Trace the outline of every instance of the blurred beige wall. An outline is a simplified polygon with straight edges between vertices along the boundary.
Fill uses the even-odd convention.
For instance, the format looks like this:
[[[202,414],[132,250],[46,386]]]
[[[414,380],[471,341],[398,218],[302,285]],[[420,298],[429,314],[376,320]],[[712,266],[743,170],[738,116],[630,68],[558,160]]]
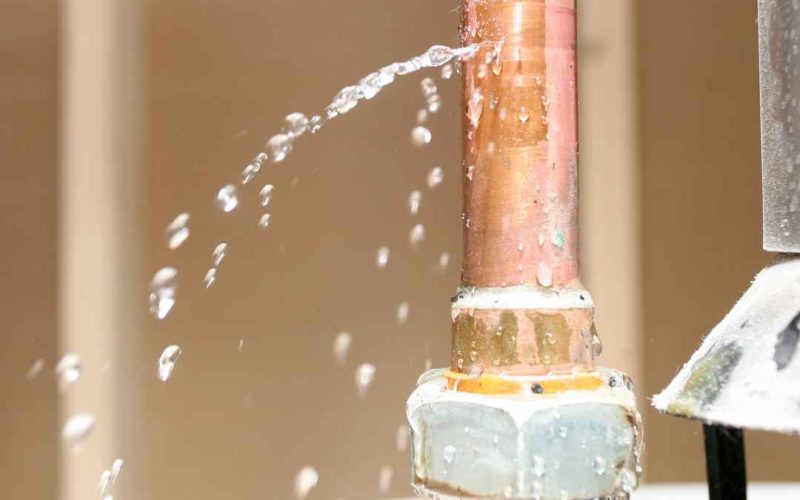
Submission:
[[[2,246],[0,253],[0,315],[3,319],[0,337],[0,495],[4,498],[42,500],[56,498],[57,478],[58,443],[57,398],[51,375],[57,352],[57,274],[58,134],[58,78],[57,43],[58,3],[54,1],[5,0],[0,3],[0,189],[0,239]],[[38,359],[44,364],[41,372],[29,381],[26,376]]]
[[[417,75],[407,77],[309,139],[303,138],[285,164],[270,167],[241,193],[241,205],[233,214],[221,214],[213,200],[221,185],[238,182],[238,174],[290,111],[320,112],[337,90],[380,66],[423,51],[433,43],[456,44],[457,2],[220,1],[160,2],[140,2],[140,32],[118,40],[124,50],[135,48],[142,70],[123,66],[121,83],[142,86],[119,94],[141,104],[112,122],[123,158],[116,167],[140,177],[121,176],[115,182],[127,215],[120,227],[125,255],[115,301],[128,305],[113,318],[127,327],[117,332],[114,403],[117,437],[86,442],[84,453],[108,452],[127,460],[114,498],[290,498],[294,473],[305,464],[319,468],[321,479],[313,498],[375,498],[381,466],[392,466],[395,475],[389,495],[408,495],[407,455],[395,449],[396,428],[403,422],[404,401],[429,358],[435,367],[447,364],[449,345],[449,298],[457,286],[460,251],[458,83],[439,81],[444,107],[430,120],[434,141],[422,151],[411,147],[408,134],[423,103]],[[719,0],[635,3],[631,0],[581,1],[581,142],[584,275],[598,306],[598,322],[606,349],[601,361],[636,375],[641,397],[660,391],[696,347],[702,336],[727,311],[768,256],[760,250],[760,204],[754,4]],[[57,12],[54,4],[7,2],[1,6],[15,22],[0,58],[1,103],[0,140],[11,164],[39,168],[4,167],[1,188],[7,201],[4,306],[14,333],[1,337],[3,463],[0,484],[14,486],[17,498],[55,498],[58,421],[52,367],[56,359],[57,194]],[[664,417],[646,409],[647,480],[702,480],[704,473],[700,424]],[[795,438],[748,434],[751,480],[797,480],[791,465],[799,454]],[[166,264],[179,268],[179,298],[174,312],[162,323],[147,316],[143,302],[151,274]],[[163,228],[183,210],[191,213],[191,238],[176,252],[165,249]],[[155,363],[164,347],[175,342],[184,349],[171,381],[157,380]],[[265,181],[276,185],[270,228],[259,232],[257,193]],[[224,240],[231,248],[212,289],[201,286],[214,247]],[[356,395],[353,372],[362,361],[377,365],[376,379],[364,400]],[[331,351],[336,332],[351,331],[354,341],[347,365],[336,367]],[[408,248],[408,230],[418,221],[426,225],[426,240],[418,251]],[[425,175],[434,164],[445,168],[445,182],[433,191],[425,187]],[[420,216],[408,215],[407,196],[415,188],[424,192]],[[375,269],[375,251],[383,244],[393,249],[387,270]],[[37,379],[25,381],[25,371],[38,356],[48,363]],[[393,318],[400,301],[411,303],[409,322],[400,326]],[[434,270],[442,250],[452,255],[447,272]],[[81,470],[91,486],[101,470]]]

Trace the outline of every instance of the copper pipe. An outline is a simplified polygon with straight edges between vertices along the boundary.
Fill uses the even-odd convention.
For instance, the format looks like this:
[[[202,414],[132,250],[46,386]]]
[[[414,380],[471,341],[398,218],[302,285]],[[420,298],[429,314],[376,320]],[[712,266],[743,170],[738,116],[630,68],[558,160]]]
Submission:
[[[521,286],[526,298],[515,305],[477,305],[476,300],[458,298],[453,305],[453,344],[451,370],[457,373],[495,373],[527,375],[593,369],[593,309],[588,293],[582,290],[578,275],[577,168],[576,21],[575,0],[462,0],[462,44],[481,44],[478,53],[464,64],[463,176],[464,220],[464,263],[462,273],[462,290],[485,290],[497,298],[503,289]]]
[[[464,45],[476,43],[503,43],[496,58],[490,62],[485,54],[493,49],[487,46],[473,59],[465,63],[463,75],[465,118],[463,128],[464,169],[463,182],[464,204],[464,262],[462,281],[463,286],[496,287],[525,284],[557,287],[575,285],[578,279],[577,178],[576,27],[575,0],[463,0],[462,5],[462,41]]]

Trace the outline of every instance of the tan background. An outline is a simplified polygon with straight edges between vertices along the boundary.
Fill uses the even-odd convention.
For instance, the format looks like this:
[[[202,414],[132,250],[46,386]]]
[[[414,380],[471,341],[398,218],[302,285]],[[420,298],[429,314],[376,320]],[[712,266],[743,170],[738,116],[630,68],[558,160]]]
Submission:
[[[432,119],[433,143],[423,151],[412,148],[407,137],[421,100],[417,76],[406,77],[375,100],[352,111],[311,140],[302,139],[287,164],[272,168],[242,193],[242,207],[227,216],[216,211],[212,198],[221,185],[232,181],[288,111],[320,111],[338,88],[389,62],[421,52],[433,43],[456,44],[457,3],[422,0],[351,2],[242,1],[144,2],[138,5],[122,2],[115,22],[139,25],[139,35],[116,40],[136,64],[124,65],[116,85],[137,87],[108,97],[122,101],[111,115],[112,140],[120,144],[106,168],[122,173],[109,181],[114,194],[96,209],[124,212],[109,231],[121,246],[111,286],[121,311],[96,310],[86,321],[92,326],[112,313],[118,326],[100,334],[110,363],[88,363],[82,381],[60,401],[61,409],[80,407],[87,383],[107,379],[113,388],[99,395],[112,410],[75,461],[57,462],[61,421],[51,368],[69,341],[59,340],[57,317],[64,317],[62,241],[58,224],[66,202],[59,172],[65,93],[62,14],[66,8],[92,8],[92,1],[56,3],[0,0],[0,150],[4,153],[0,192],[4,204],[1,303],[5,332],[0,338],[0,482],[10,498],[57,499],[59,478],[83,477],[92,489],[103,467],[73,464],[95,454],[102,465],[119,455],[127,462],[116,491],[118,498],[290,498],[293,474],[304,464],[317,466],[322,478],[313,498],[374,498],[382,464],[395,468],[391,495],[407,495],[407,457],[394,449],[396,427],[403,421],[403,403],[427,359],[444,366],[448,349],[448,300],[456,285],[460,243],[459,195],[455,181],[459,162],[458,91],[455,81],[440,83],[445,108]],[[635,374],[642,397],[658,392],[699,344],[700,337],[723,315],[768,257],[760,248],[755,2],[583,0],[581,7],[581,126],[585,276],[598,304],[598,321],[606,347],[603,362]],[[653,481],[701,480],[704,474],[699,424],[663,417],[646,410],[646,478]],[[750,479],[797,480],[797,439],[749,433]],[[162,265],[175,265],[181,274],[179,303],[171,317],[159,324],[142,312],[148,278]],[[418,251],[408,249],[406,234],[415,221],[405,210],[408,191],[423,188],[427,170],[436,163],[445,168],[445,183],[425,193],[419,218],[427,227],[426,241]],[[192,237],[176,252],[164,248],[163,228],[181,210],[192,213]],[[185,350],[172,379],[164,385],[155,378],[155,359],[169,342]],[[258,232],[257,188],[268,179],[276,185],[270,229]],[[214,246],[224,240],[231,246],[214,287],[205,291],[200,284]],[[339,330],[352,331],[355,340],[346,368],[334,366],[330,344]],[[355,367],[366,360],[379,367],[366,399],[357,398],[352,378]],[[393,249],[387,270],[374,269],[374,250],[384,243]],[[406,299],[412,304],[408,324],[394,322],[395,307]],[[46,369],[31,382],[24,375],[36,357],[45,359]],[[441,250],[454,256],[446,274],[432,271]],[[66,175],[84,185],[91,166],[78,164]],[[98,255],[77,250],[87,273],[95,272]]]

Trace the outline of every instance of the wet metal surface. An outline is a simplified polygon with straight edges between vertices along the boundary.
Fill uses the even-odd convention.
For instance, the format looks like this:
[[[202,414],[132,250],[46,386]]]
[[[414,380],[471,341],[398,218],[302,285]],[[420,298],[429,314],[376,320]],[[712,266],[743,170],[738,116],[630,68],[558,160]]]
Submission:
[[[674,415],[697,419],[726,426],[794,433],[800,433],[800,360],[797,355],[798,339],[798,316],[800,312],[800,256],[782,256],[759,273],[750,287],[729,313],[708,335],[702,345],[667,388],[653,399],[654,406],[661,411]]]
[[[761,98],[763,218],[763,245],[766,250],[800,253],[800,3],[794,0],[758,0],[759,55]]]

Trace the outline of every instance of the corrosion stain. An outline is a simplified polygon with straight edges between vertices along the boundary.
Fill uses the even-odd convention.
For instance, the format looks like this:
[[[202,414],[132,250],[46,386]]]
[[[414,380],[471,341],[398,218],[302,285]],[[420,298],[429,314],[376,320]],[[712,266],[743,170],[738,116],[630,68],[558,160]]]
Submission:
[[[572,336],[572,331],[564,315],[559,313],[548,314],[537,312],[527,312],[526,316],[534,327],[536,344],[538,352],[538,362],[547,365],[568,364],[572,362],[570,354],[570,340]]]
[[[691,375],[677,397],[667,408],[668,413],[692,417],[698,409],[708,409],[715,401],[729,380],[733,370],[737,365],[742,355],[742,348],[734,343],[728,343],[714,348],[691,368]]]

